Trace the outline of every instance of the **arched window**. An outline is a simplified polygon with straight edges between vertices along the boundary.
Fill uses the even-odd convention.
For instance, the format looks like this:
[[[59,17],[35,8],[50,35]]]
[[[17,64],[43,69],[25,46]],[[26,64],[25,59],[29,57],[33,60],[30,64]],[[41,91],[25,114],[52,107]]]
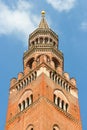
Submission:
[[[52,39],[50,37],[50,42],[52,42]]]
[[[54,48],[56,44],[54,41],[53,44]]]
[[[43,38],[41,36],[40,41],[40,43],[43,43]]]
[[[56,69],[60,63],[59,62],[54,56],[52,59],[53,63],[54,61],[55,69]]]
[[[34,41],[32,41],[32,47],[34,45]]]
[[[19,110],[21,111],[21,103],[17,106],[19,106]]]
[[[26,130],[34,130],[34,126],[31,124],[27,126]]]
[[[32,90],[28,90],[24,92],[21,97],[18,104],[18,108],[21,112],[22,111],[28,107],[29,107],[29,104],[30,106],[33,102],[33,97]],[[27,98],[27,96],[28,96],[28,97]]]
[[[36,44],[38,44],[38,37],[36,40]]]
[[[16,90],[18,90],[18,86],[16,86]]]
[[[25,108],[25,101],[22,102],[23,107],[23,111]]]
[[[46,44],[48,42],[48,38],[46,36],[45,41]]]
[[[68,103],[66,103],[66,112],[68,109]]]
[[[60,107],[60,98],[58,96],[57,101],[58,107]]]
[[[23,82],[21,82],[21,86],[23,89]]]
[[[63,92],[59,90],[55,90],[54,93],[53,97],[54,95],[54,102],[57,107],[59,107],[59,109],[63,109],[62,110],[67,112],[68,110],[68,108],[69,104],[68,106],[69,103],[67,99],[63,93]]]
[[[27,67],[28,65],[30,69],[32,69],[32,65],[34,61],[34,58],[31,58],[27,63]]]
[[[54,72],[52,75],[52,79],[54,80]]]
[[[33,95],[30,95],[31,105],[33,102]]]
[[[26,99],[27,102],[27,106],[29,106],[29,98]]]
[[[32,80],[34,80],[34,74],[32,74]]]
[[[62,99],[61,106],[62,104],[62,108],[64,111],[64,101]]]
[[[54,93],[54,104],[56,101],[56,95]]]
[[[60,130],[58,125],[55,124],[53,127],[53,130]]]

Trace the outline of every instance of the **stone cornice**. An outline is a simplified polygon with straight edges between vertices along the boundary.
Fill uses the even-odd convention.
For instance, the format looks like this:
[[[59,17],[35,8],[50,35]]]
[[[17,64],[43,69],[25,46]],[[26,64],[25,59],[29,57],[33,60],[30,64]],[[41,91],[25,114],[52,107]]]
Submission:
[[[58,56],[56,57],[60,57],[58,58],[63,59],[63,53],[55,48],[51,46],[46,46],[42,45],[38,46],[40,45],[36,46],[33,47],[29,50],[24,53],[23,59],[24,59],[32,54],[32,53],[37,52],[43,52],[44,50],[45,54],[47,52],[52,52]]]
[[[35,35],[39,35],[43,33],[46,33],[44,34],[49,33],[50,34],[57,39],[58,39],[58,36],[55,32],[48,28],[49,29],[37,28],[36,30],[32,32],[29,36],[29,38],[32,38],[34,34],[34,36],[35,38]]]

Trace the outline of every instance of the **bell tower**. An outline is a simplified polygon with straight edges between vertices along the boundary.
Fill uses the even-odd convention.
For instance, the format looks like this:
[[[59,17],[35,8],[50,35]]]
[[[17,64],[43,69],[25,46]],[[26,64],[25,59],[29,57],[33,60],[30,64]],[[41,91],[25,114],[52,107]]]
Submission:
[[[65,72],[64,71],[64,58],[63,53],[59,50],[58,45],[59,47],[59,39],[57,34],[49,28],[45,18],[45,11],[41,11],[42,17],[40,23],[37,29],[30,34],[28,42],[28,50],[24,53],[23,58],[23,72],[19,73],[17,78],[15,78],[11,79],[9,93],[9,97],[7,115],[6,121],[5,130],[82,130],[81,122],[79,105],[78,100],[78,90],[76,85],[76,81],[74,78],[70,78],[69,74]]]

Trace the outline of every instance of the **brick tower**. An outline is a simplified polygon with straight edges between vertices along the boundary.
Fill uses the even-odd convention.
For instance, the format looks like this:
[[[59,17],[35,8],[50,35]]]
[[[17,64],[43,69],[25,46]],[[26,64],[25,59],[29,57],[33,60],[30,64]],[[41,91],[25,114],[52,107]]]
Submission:
[[[7,115],[6,121],[5,130],[82,130],[81,124],[80,113],[79,105],[78,100],[78,90],[76,86],[76,81],[74,78],[70,78],[68,73],[64,73],[64,58],[62,53],[58,48],[59,43],[58,36],[55,32],[50,29],[45,19],[45,13],[46,12],[42,11],[42,16],[41,21],[38,28],[33,32],[30,34],[28,44],[28,50],[24,53],[23,60],[23,64],[24,68],[22,72],[19,73],[17,79],[15,78],[11,79],[10,85],[9,96]]]

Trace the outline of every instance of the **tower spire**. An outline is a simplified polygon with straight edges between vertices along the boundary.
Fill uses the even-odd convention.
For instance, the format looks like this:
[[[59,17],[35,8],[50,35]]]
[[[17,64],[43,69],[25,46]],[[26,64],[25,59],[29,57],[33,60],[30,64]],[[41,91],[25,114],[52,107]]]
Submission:
[[[45,11],[43,11],[45,10],[41,11],[41,14],[42,18],[40,22],[39,27],[40,28],[46,29],[49,28],[49,27],[46,21],[45,16]]]

